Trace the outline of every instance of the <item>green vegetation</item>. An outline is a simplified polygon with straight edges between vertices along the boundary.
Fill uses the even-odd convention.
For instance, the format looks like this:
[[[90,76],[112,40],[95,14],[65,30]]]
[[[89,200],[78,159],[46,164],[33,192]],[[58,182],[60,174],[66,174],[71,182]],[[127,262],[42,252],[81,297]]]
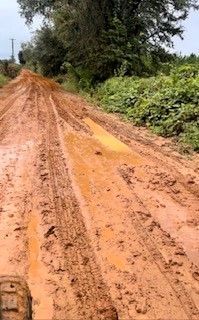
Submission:
[[[9,79],[7,77],[0,73],[0,88],[4,86],[6,83],[7,85],[7,83]]]
[[[160,63],[171,61],[172,57],[164,48],[172,45],[172,36],[182,36],[183,32],[181,22],[186,19],[191,8],[197,9],[199,6],[198,0],[111,0],[81,0],[77,1],[73,0],[17,0],[21,9],[21,13],[26,19],[27,23],[31,23],[35,15],[39,14],[43,16],[45,20],[44,26],[35,35],[32,41],[22,47],[24,61],[46,75],[55,76],[62,72],[62,67],[64,63],[69,63],[74,68],[91,76],[91,82],[95,83],[103,81],[116,74],[130,76],[135,75],[144,76],[158,73]]]
[[[28,24],[32,22],[35,15],[40,14],[44,19],[44,24],[35,34],[31,42],[24,43],[19,54],[20,63],[25,66],[46,76],[54,77],[67,90],[75,92],[86,92],[95,97],[107,112],[118,112],[137,125],[143,125],[148,127],[156,133],[168,137],[175,137],[185,145],[189,145],[195,150],[199,151],[199,93],[199,57],[192,55],[188,57],[180,57],[164,49],[172,46],[172,40],[174,36],[183,37],[183,30],[182,23],[188,16],[190,9],[199,9],[199,0],[89,0],[34,0],[17,0],[21,9],[21,14],[25,17]]]
[[[199,151],[199,64],[195,65],[183,65],[180,67],[172,69],[169,76],[161,75],[149,78],[127,77],[115,77],[108,80],[95,90],[94,96],[100,103],[106,111],[111,112],[119,113],[137,125],[143,125],[148,127],[157,134],[167,137],[177,137],[177,139],[186,145],[190,145],[194,150]]]
[[[16,77],[20,71],[21,70],[21,66],[18,64],[11,62],[13,61],[7,60],[0,60],[0,74],[1,74],[8,78],[12,78],[12,79]]]
[[[19,73],[21,69],[21,66],[18,64],[11,62],[13,61],[7,60],[0,60],[0,87],[1,87],[8,83],[9,80],[15,78]]]
[[[61,71],[61,67],[65,60],[66,52],[62,44],[57,40],[57,36],[49,26],[45,26],[40,29],[36,31],[35,36],[31,42],[22,44],[22,49],[19,54],[24,58],[20,59],[22,66],[26,61],[26,67],[30,68],[35,72],[39,72],[46,76],[53,76],[58,75]]]

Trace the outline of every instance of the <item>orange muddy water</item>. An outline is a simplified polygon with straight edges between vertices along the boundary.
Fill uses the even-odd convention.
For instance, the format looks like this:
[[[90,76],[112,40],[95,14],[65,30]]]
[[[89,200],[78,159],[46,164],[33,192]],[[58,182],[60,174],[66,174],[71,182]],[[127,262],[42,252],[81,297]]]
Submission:
[[[50,320],[121,319],[199,319],[199,155],[184,156],[179,154],[172,142],[151,134],[147,130],[134,127],[130,124],[122,122],[115,116],[108,115],[89,105],[80,97],[64,92],[56,83],[25,70],[7,86],[0,90],[0,246],[1,254],[0,275],[19,275],[27,281],[33,298],[33,319],[37,320],[46,319]]]

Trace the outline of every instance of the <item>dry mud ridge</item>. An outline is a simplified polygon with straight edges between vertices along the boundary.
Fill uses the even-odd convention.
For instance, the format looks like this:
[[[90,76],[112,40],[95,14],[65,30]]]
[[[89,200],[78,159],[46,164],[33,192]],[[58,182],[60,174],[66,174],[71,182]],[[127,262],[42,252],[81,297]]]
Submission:
[[[69,320],[104,319],[108,320],[151,319],[199,319],[199,204],[199,159],[197,155],[188,158],[179,154],[164,139],[155,137],[145,130],[136,128],[98,110],[93,108],[80,98],[71,94],[64,93],[58,85],[31,72],[24,70],[17,79],[0,91],[0,262],[0,275],[20,277],[27,281],[32,296],[33,312],[33,320]],[[17,314],[11,319],[24,319],[16,316],[20,311],[20,305],[13,311]]]

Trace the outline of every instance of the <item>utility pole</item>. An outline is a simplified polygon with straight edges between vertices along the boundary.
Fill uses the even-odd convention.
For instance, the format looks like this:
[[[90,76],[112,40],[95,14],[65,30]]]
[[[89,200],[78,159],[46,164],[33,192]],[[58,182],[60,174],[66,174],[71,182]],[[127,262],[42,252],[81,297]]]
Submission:
[[[17,39],[12,38],[10,39],[12,46],[12,51],[11,60],[13,64],[15,62],[15,58],[14,45],[14,41]]]

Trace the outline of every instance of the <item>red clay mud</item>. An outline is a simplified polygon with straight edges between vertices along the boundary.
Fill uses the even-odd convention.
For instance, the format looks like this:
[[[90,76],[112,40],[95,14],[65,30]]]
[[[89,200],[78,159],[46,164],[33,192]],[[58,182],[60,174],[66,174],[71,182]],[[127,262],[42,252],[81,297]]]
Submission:
[[[0,275],[21,276],[28,283],[33,299],[33,318],[54,320],[117,319],[199,319],[199,313],[199,159],[197,155],[188,158],[177,153],[174,148],[163,139],[148,134],[146,130],[135,128],[113,116],[107,115],[89,105],[79,97],[65,92],[55,83],[31,72],[24,70],[20,76],[0,91],[0,246],[1,254]]]

